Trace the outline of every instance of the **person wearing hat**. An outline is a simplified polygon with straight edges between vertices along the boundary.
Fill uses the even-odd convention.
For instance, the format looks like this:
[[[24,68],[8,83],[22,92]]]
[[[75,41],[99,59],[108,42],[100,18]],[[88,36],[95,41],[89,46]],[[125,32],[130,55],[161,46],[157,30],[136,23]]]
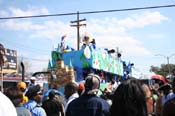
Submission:
[[[165,84],[161,86],[160,86],[159,90],[162,91],[163,91],[162,102],[162,106],[170,99],[171,99],[173,94],[172,89],[172,88],[171,84],[167,83]]]
[[[85,92],[78,98],[72,101],[69,105],[66,112],[66,116],[109,116],[110,105],[103,99],[97,96],[98,92],[100,88],[100,79],[98,75],[92,74],[88,74],[88,75],[85,80]]]
[[[23,106],[29,110],[32,114],[32,116],[46,116],[46,112],[45,111],[40,105],[42,98],[42,94],[41,87],[38,85],[33,85],[35,86],[31,86],[26,93],[26,95],[29,99],[29,101],[23,105]]]
[[[35,85],[36,77],[32,76],[30,79],[30,82],[29,87],[34,86]]]
[[[23,91],[23,97],[22,104],[27,102],[28,101],[28,97],[26,95],[25,97],[26,84],[27,83],[20,81],[22,82],[18,82],[17,87],[22,93]]]
[[[84,83],[80,83],[78,87],[78,92],[79,96],[83,94],[85,88]]]

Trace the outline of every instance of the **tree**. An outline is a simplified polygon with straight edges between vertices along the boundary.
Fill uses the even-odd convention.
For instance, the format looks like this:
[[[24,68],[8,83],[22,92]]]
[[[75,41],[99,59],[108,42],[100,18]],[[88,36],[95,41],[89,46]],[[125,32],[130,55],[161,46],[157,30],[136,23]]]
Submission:
[[[165,77],[169,75],[169,68],[170,68],[170,73],[173,75],[175,75],[175,64],[168,64],[170,65],[166,64],[161,64],[161,66],[160,67],[156,66],[152,66],[150,67],[150,71],[155,73],[158,74],[163,75]],[[169,66],[169,67],[168,67],[168,66]]]

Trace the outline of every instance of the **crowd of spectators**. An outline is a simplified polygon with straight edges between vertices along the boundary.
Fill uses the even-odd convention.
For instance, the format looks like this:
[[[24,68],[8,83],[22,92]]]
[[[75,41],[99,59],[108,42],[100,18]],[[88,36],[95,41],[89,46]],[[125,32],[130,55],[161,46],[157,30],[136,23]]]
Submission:
[[[44,97],[45,94],[40,86],[35,84],[35,78],[31,77],[31,83],[27,86],[25,82],[19,82],[16,87],[17,88],[11,87],[7,88],[4,92],[0,92],[0,115],[5,116],[175,116],[175,93],[175,79],[173,79],[172,83],[165,83],[160,86],[157,84],[150,86],[144,83],[137,79],[129,78],[117,84],[114,80],[110,83],[110,87],[108,86],[102,91],[100,87],[101,82],[100,78],[97,74],[90,73],[85,77],[85,82],[79,83],[73,82],[67,83],[64,87],[64,91],[61,95],[59,92],[56,92],[58,88],[51,88],[47,96]],[[99,91],[102,93],[99,96]]]

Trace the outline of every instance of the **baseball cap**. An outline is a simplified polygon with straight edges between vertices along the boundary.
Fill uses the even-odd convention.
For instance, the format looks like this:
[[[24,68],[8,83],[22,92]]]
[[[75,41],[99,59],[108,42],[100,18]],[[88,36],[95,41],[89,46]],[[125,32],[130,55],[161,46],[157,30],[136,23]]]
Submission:
[[[36,77],[33,76],[29,79],[32,80],[36,80]]]
[[[26,83],[24,82],[18,82],[17,87],[19,89],[26,89]]]
[[[31,86],[26,93],[26,95],[29,99],[41,93],[42,93],[40,85],[33,85],[35,86]]]
[[[85,89],[84,83],[80,83],[78,88],[82,90]]]

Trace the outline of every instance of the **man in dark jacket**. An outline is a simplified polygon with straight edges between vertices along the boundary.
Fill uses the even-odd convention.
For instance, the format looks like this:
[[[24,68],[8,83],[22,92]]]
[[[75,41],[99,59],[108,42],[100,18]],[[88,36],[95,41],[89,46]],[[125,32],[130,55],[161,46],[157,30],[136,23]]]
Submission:
[[[99,97],[97,95],[100,85],[100,79],[98,75],[93,74],[89,74],[86,78],[85,85],[85,93],[81,96],[70,103],[66,112],[66,116],[109,116],[109,111],[110,107],[109,105],[106,101]]]

